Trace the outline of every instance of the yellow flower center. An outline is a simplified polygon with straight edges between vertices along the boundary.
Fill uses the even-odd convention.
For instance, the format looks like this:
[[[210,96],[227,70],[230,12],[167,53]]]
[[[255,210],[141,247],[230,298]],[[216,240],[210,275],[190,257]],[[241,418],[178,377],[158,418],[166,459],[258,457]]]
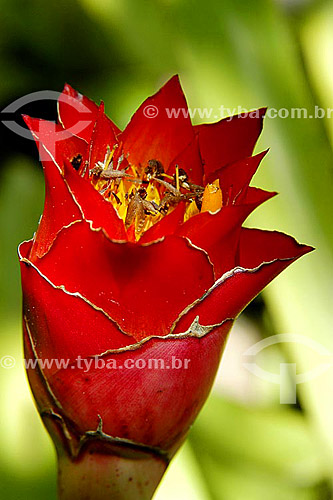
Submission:
[[[208,211],[214,213],[222,207],[222,194],[218,179],[204,188],[192,183],[183,169],[177,165],[173,176],[167,175],[161,163],[157,160],[151,159],[145,168],[130,164],[123,168],[124,157],[114,158],[117,146],[112,149],[108,148],[104,161],[96,163],[89,173],[89,177],[92,184],[114,207],[124,222],[130,238],[136,241],[140,239],[141,235],[165,216],[173,211],[179,203],[186,202],[184,221],[199,213]]]

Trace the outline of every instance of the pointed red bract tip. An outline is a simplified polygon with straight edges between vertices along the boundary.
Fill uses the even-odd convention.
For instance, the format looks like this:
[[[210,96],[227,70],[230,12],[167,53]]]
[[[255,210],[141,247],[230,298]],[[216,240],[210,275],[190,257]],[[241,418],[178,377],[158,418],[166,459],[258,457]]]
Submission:
[[[201,157],[204,163],[204,169],[206,177],[209,177],[211,173],[222,167],[248,157],[252,155],[253,150],[256,143],[262,130],[263,124],[263,119],[267,108],[262,108],[248,113],[225,118],[218,122],[210,124],[205,124],[194,126],[199,138],[199,146]]]
[[[152,159],[158,159],[167,171],[171,161],[179,155],[190,142],[194,140],[194,131],[187,110],[187,103],[181,87],[178,76],[174,76],[155,94],[147,99],[138,109],[127,126],[124,131],[118,138],[122,141],[125,154],[127,154],[130,161],[135,164],[145,166],[148,161]]]
[[[95,103],[72,88],[69,84],[65,84],[63,91],[58,100],[58,118],[61,125],[72,134],[82,139],[88,143],[90,142],[98,113],[98,107]],[[119,134],[120,130],[109,118],[105,117],[113,131],[115,135]]]

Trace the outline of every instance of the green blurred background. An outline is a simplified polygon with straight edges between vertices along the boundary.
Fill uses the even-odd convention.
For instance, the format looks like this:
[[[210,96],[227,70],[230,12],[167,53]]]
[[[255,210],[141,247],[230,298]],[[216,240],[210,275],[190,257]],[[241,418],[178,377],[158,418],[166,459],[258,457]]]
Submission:
[[[227,108],[306,108],[311,115],[315,106],[333,109],[333,5],[331,1],[292,0],[206,0],[202,2],[179,0],[80,0],[74,1],[0,0],[0,109],[27,93],[40,90],[61,90],[65,81],[98,102],[104,99],[107,113],[122,127],[144,98],[153,93],[174,73],[179,73],[190,107]],[[333,368],[297,387],[297,405],[280,404],[279,386],[260,379],[246,370],[244,351],[262,338],[278,333],[294,333],[316,341],[333,354],[332,317],[332,166],[333,114],[331,118],[313,119],[267,118],[257,151],[272,147],[253,184],[282,193],[252,214],[248,224],[266,228],[283,230],[318,249],[284,272],[244,313],[233,328],[213,392],[191,432],[189,439],[172,464],[156,495],[156,500],[293,500],[332,499],[333,480]],[[9,354],[18,360],[13,369],[0,368],[1,407],[0,412],[0,499],[56,499],[56,472],[53,448],[34,408],[21,362],[20,285],[16,246],[34,233],[43,204],[43,180],[34,144],[1,127],[0,239],[1,244],[0,319],[1,333],[0,358]],[[256,359],[259,366],[272,373],[279,373],[280,363],[295,363],[299,374],[319,366],[328,359],[302,344],[284,343],[266,348]],[[55,103],[44,102],[24,111],[40,117],[55,119]]]

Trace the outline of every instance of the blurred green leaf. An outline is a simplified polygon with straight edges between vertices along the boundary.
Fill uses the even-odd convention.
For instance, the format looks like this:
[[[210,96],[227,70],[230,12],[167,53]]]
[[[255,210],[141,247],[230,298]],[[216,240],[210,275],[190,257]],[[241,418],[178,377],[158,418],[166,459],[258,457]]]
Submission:
[[[36,164],[24,157],[14,157],[5,165],[1,176],[0,193],[0,223],[1,245],[1,254],[6,265],[1,266],[0,285],[0,317],[7,319],[14,315],[20,314],[20,282],[19,265],[17,255],[17,246],[23,240],[31,238],[36,229],[39,218],[43,209],[44,183],[41,171]]]
[[[309,424],[302,414],[287,408],[281,409],[253,409],[221,398],[211,397],[198,419],[190,435],[190,440],[198,461],[202,466],[211,488],[212,498],[236,500],[245,498],[254,500],[275,499],[308,499],[317,498],[318,490],[325,478],[322,467],[321,450]]]

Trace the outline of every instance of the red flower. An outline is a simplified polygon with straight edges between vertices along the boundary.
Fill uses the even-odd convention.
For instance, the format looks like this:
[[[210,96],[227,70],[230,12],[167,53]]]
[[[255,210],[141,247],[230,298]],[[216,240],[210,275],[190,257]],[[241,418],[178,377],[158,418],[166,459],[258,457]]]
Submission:
[[[20,255],[24,301],[24,328],[26,357],[39,359],[39,370],[29,370],[30,381],[41,413],[52,433],[62,439],[72,456],[77,456],[87,440],[104,441],[120,447],[125,445],[169,457],[177,449],[208,395],[217,369],[226,336],[238,314],[272,279],[295,260],[312,249],[281,233],[243,228],[242,223],[256,207],[276,194],[248,186],[265,152],[251,156],[261,130],[265,110],[261,109],[247,116],[237,116],[214,123],[192,126],[178,78],[174,76],[162,89],[143,103],[123,132],[105,115],[103,102],[99,107],[66,84],[59,102],[59,124],[24,117],[37,143],[43,164],[46,187],[44,211],[34,238],[20,245]],[[52,364],[42,366],[42,360],[70,360],[68,369]],[[88,371],[78,365],[78,356],[92,363]],[[179,110],[178,117],[169,115],[172,108]],[[154,359],[161,369],[154,369]]]

